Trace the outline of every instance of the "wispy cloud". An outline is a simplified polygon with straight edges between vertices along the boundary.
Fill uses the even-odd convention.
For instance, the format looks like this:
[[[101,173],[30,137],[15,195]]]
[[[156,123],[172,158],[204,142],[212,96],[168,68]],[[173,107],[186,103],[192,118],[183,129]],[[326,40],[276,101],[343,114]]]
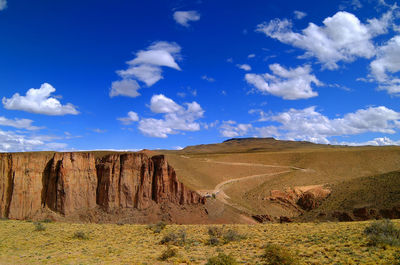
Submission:
[[[107,130],[98,128],[96,128],[91,130],[94,132],[97,133],[103,133],[107,132]]]
[[[223,121],[219,129],[220,129],[220,134],[224,137],[229,137],[229,138],[241,136],[245,135],[253,128],[251,124],[246,124],[240,123],[238,124],[237,122],[230,120],[226,121]]]
[[[209,82],[215,82],[215,79],[206,75],[204,75],[201,77],[204,81],[205,80]]]
[[[0,0],[0,11],[6,9],[7,7],[7,0]]]
[[[301,11],[295,10],[294,13],[295,18],[299,20],[307,16],[307,13]]]
[[[250,65],[246,64],[237,64],[236,66],[240,69],[244,70],[245,71],[251,71],[251,69],[252,69]]]
[[[34,130],[38,130],[42,128],[40,127],[34,126],[32,125],[33,121],[29,119],[20,119],[16,118],[13,120],[5,118],[7,117],[1,116],[0,117],[0,126],[6,126],[13,127],[19,129]]]
[[[131,123],[135,122],[139,121],[139,117],[137,113],[132,111],[129,111],[127,115],[127,117],[118,118],[116,118],[124,124],[126,125],[133,124]]]
[[[190,27],[189,22],[197,21],[200,20],[200,14],[196,11],[176,11],[173,13],[173,17],[176,22],[177,23],[185,27]]]
[[[114,97],[119,95],[123,96],[134,97],[140,96],[140,93],[137,91],[140,89],[140,85],[138,84],[136,80],[128,79],[122,79],[124,80],[116,81],[112,82],[111,90],[110,91],[109,95],[110,97]]]
[[[67,143],[54,142],[55,137],[44,135],[27,135],[16,132],[10,131],[4,131],[0,129],[0,152],[20,152],[31,151],[54,150],[61,150],[67,147]]]

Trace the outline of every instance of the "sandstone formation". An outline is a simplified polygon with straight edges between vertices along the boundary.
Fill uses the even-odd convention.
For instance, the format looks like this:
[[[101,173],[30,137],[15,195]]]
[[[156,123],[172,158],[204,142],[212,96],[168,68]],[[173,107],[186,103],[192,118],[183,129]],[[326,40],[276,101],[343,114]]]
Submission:
[[[330,189],[326,188],[322,185],[312,185],[310,186],[300,186],[292,188],[287,188],[283,191],[279,190],[274,190],[270,191],[270,196],[265,197],[263,200],[267,200],[286,212],[289,215],[271,215],[267,214],[255,215],[252,216],[255,220],[261,223],[268,222],[278,222],[282,223],[293,222],[294,218],[302,215],[305,211],[309,211],[316,208],[320,206],[323,200],[327,198],[330,195],[331,191]]]
[[[276,221],[275,218],[267,214],[262,214],[264,215],[254,215],[251,217],[257,221],[257,222],[262,223],[272,222]]]
[[[266,197],[265,199],[278,204],[282,206],[281,207],[289,209],[298,214],[300,214],[305,211],[309,211],[318,207],[324,199],[325,199],[330,195],[331,191],[321,185],[313,185],[311,186],[301,186],[292,188],[288,188],[283,191],[277,190],[273,190],[270,192],[270,196]]]
[[[106,214],[131,209],[130,215],[142,210],[147,214],[156,213],[160,216],[169,209],[174,210],[176,214],[185,215],[185,209],[192,207],[196,208],[198,212],[205,213],[204,205],[205,201],[204,197],[188,189],[179,181],[173,168],[169,166],[164,156],[154,156],[150,158],[144,153],[114,153],[98,158],[91,152],[78,152],[60,153],[42,152],[40,153],[22,153],[0,154],[0,217],[16,219],[34,219],[44,212],[50,212],[63,217],[79,216],[83,218],[93,212]],[[171,212],[165,214],[171,216]]]

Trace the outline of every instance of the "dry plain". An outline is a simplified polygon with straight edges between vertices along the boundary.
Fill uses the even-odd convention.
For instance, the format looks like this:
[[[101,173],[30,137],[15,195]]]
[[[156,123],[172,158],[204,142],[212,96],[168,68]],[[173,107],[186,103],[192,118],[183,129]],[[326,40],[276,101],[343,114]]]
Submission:
[[[33,222],[4,220],[0,224],[0,264],[205,264],[208,258],[219,253],[231,254],[241,264],[262,264],[263,247],[271,242],[287,249],[293,257],[297,257],[299,264],[398,264],[399,260],[397,255],[400,251],[399,247],[383,246],[377,247],[368,245],[368,241],[362,231],[372,222],[344,222],[273,224],[243,225],[214,225],[225,230],[233,229],[246,237],[242,240],[216,246],[211,246],[207,244],[209,237],[207,231],[210,226],[202,225],[169,225],[160,233],[154,233],[144,225],[90,224],[56,223],[44,223],[45,231],[36,231]],[[164,261],[158,259],[167,246],[160,244],[161,239],[170,232],[176,232],[186,231],[186,243],[180,246],[172,246],[177,249],[177,256]],[[74,234],[79,231],[88,235],[87,239],[74,238]],[[400,221],[394,221],[395,225],[400,226]]]

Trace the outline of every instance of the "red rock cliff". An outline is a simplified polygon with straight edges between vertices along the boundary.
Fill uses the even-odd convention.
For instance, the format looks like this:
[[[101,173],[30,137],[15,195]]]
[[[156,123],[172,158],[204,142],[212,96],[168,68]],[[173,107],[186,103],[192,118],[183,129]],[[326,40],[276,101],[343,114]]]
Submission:
[[[116,153],[96,159],[92,153],[76,152],[69,153],[24,153],[0,154],[0,216],[15,219],[22,219],[33,218],[46,208],[65,217],[98,208],[106,212],[124,209],[133,209],[144,210],[165,203],[175,205],[199,205],[204,204],[205,198],[188,189],[178,180],[174,170],[167,162],[164,156],[156,156],[149,158],[145,153]]]

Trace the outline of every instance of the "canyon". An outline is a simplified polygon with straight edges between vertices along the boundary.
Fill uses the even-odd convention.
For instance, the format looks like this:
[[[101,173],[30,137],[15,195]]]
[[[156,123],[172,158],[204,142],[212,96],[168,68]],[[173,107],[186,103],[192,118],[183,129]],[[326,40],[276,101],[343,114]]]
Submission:
[[[34,153],[8,153],[0,154],[0,214],[1,218],[20,219],[32,219],[49,218],[59,220],[109,222],[125,220],[142,223],[160,221],[189,223],[194,221],[201,223],[206,217],[205,198],[190,190],[178,180],[175,171],[168,163],[163,155],[158,155],[150,157],[144,153],[111,153],[103,155],[99,155],[93,152],[67,152],[63,153],[47,152],[36,152]]]

